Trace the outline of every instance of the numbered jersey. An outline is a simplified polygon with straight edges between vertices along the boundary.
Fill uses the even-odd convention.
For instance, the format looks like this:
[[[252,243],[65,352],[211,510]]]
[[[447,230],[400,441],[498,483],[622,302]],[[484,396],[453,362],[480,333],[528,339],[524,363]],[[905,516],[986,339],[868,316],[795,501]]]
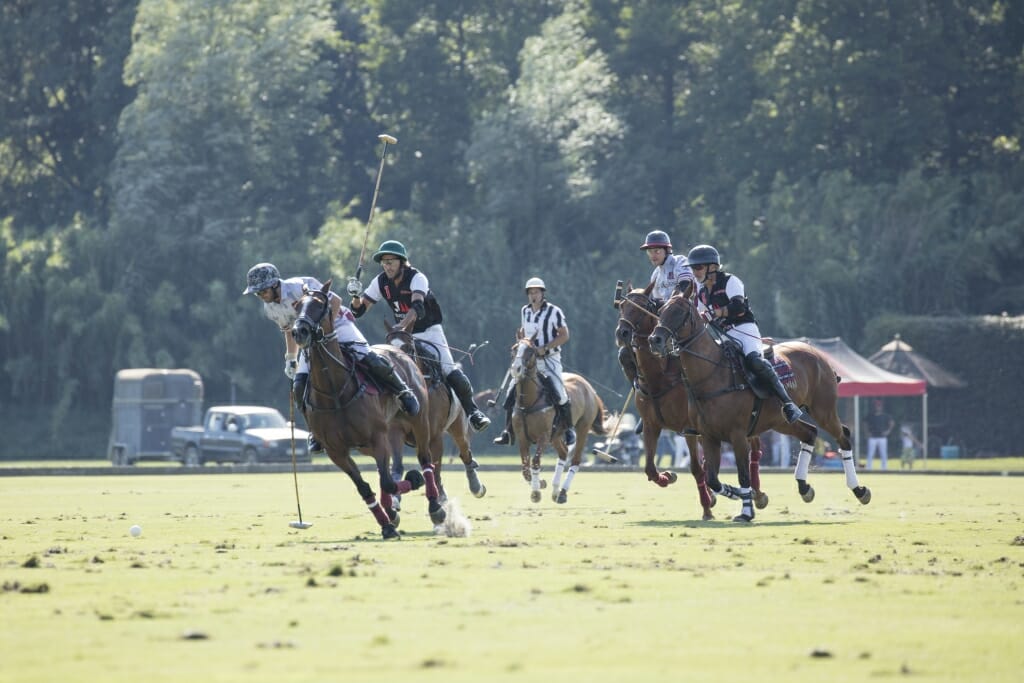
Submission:
[[[382,300],[387,302],[391,308],[396,321],[400,322],[405,318],[412,306],[412,294],[417,291],[424,294],[425,319],[416,319],[412,332],[419,333],[434,325],[440,324],[443,320],[441,310],[435,297],[429,289],[429,283],[425,275],[409,265],[402,269],[402,279],[396,283],[390,280],[383,271],[370,282],[362,296],[375,303]]]

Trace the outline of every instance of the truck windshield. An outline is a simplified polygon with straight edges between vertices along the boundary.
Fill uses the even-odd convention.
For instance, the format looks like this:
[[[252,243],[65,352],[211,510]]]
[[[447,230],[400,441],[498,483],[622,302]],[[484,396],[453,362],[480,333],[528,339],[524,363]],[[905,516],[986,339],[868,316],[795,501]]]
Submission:
[[[285,419],[278,413],[264,413],[260,414],[253,414],[248,416],[248,429],[269,428],[279,428],[288,427]]]

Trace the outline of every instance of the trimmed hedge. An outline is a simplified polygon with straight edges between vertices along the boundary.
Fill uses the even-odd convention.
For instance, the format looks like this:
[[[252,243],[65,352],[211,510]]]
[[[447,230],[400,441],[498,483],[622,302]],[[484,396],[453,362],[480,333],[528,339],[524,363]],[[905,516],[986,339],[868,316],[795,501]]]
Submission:
[[[945,443],[960,445],[962,453],[972,457],[1003,455],[1018,455],[1024,453],[1024,424],[1019,407],[1024,386],[1024,316],[924,317],[901,317],[886,315],[872,320],[866,327],[862,354],[869,357],[897,334],[917,352],[959,376],[968,386],[958,389],[929,389],[930,457],[938,454],[939,446]]]

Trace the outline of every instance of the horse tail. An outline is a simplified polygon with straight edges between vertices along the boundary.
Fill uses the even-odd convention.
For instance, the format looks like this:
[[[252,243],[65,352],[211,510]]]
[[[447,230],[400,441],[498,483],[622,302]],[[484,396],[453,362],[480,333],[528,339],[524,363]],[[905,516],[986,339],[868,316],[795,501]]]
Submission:
[[[593,433],[600,435],[608,435],[612,426],[612,420],[605,407],[600,397],[595,393],[597,411],[591,426]]]

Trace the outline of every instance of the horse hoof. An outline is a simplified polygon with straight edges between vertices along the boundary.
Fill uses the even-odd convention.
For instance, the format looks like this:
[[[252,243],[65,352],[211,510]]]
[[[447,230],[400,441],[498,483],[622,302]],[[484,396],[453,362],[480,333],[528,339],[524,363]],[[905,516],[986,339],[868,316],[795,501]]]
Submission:
[[[532,502],[537,503],[541,501],[542,496],[539,490],[532,490],[530,497]]]
[[[713,513],[709,510],[711,509],[706,509],[703,514],[702,519],[704,521],[711,521],[715,519]]]
[[[565,489],[561,489],[555,498],[555,502],[559,504],[563,504],[567,503],[567,492]]]
[[[869,488],[861,486],[852,490],[860,503],[866,505],[871,501],[871,492]]]
[[[559,495],[560,491],[556,489],[553,488],[551,492],[551,497],[553,502],[558,502]]]
[[[472,491],[473,495],[477,498],[481,498],[485,496],[487,491],[486,486],[482,484],[477,487],[477,489]]]
[[[446,512],[439,502],[435,501],[430,501],[428,508],[430,518],[432,523],[436,525],[441,524],[446,520]]]
[[[717,503],[717,496],[713,491],[708,491],[710,500],[708,507],[713,509]]]
[[[667,479],[667,483],[670,485],[675,483],[678,479],[678,475],[673,471],[669,471],[664,473]]]
[[[756,491],[754,495],[754,504],[757,509],[765,509],[769,503],[769,499],[768,495],[761,491]]]
[[[751,523],[754,518],[752,515],[749,516],[745,514],[741,514],[734,517],[733,520],[734,522],[747,523]]]
[[[809,503],[813,501],[815,497],[815,491],[812,487],[808,486],[807,490],[801,494],[801,496],[804,502]]]
[[[410,470],[405,475],[404,479],[410,483],[412,487],[412,490],[416,490],[423,486],[425,482],[424,478],[421,472],[417,470]]]
[[[400,535],[399,533],[393,524],[387,524],[382,527],[382,536],[384,540],[396,539],[400,539]]]

